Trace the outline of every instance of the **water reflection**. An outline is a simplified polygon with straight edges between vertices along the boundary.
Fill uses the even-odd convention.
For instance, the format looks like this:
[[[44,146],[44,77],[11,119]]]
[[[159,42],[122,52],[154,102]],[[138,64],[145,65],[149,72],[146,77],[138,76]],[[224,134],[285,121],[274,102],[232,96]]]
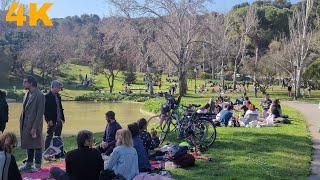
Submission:
[[[106,123],[104,115],[106,111],[113,110],[116,114],[116,118],[123,127],[132,122],[137,120],[142,117],[147,118],[145,114],[140,113],[140,109],[143,104],[133,103],[102,103],[80,102],[63,102],[64,109],[65,114],[66,122],[63,129],[63,135],[73,135],[77,133],[80,129],[86,129],[95,132],[103,132],[105,128]],[[19,135],[19,119],[22,108],[22,103],[10,103],[9,106],[9,122],[7,125],[6,131],[11,131]],[[46,122],[44,129],[44,134],[46,131]]]

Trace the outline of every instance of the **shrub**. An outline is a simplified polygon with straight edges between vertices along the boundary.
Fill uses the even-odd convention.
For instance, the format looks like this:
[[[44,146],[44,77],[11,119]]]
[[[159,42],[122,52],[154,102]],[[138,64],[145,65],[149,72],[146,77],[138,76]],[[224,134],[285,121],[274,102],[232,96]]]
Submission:
[[[133,94],[125,95],[119,94],[101,93],[91,92],[93,93],[88,93],[81,96],[78,96],[74,99],[77,101],[100,101],[107,102],[126,101],[130,101],[143,102],[150,99],[149,95],[143,94],[144,95],[137,94]]]
[[[25,94],[22,92],[18,92],[20,91],[16,92],[12,91],[14,90],[9,90],[7,93],[7,98],[12,99],[14,99],[18,101],[22,101],[24,97]]]

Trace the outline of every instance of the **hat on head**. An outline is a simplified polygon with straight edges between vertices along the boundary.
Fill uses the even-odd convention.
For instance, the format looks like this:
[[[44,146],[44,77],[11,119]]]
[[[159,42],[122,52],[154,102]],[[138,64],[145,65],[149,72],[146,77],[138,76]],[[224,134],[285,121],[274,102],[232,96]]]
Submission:
[[[51,82],[51,86],[52,88],[55,87],[63,88],[63,84],[61,83],[57,80],[54,80]]]

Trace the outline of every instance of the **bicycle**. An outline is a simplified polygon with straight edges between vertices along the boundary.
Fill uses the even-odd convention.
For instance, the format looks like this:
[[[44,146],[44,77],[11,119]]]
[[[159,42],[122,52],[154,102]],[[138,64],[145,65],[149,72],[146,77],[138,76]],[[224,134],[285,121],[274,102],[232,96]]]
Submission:
[[[169,113],[168,116],[164,117],[160,115],[154,116],[149,119],[148,123],[156,122],[160,122],[158,129],[160,128],[160,135],[159,139],[161,144],[163,143],[169,133],[178,130],[179,139],[186,139],[190,141],[194,145],[200,146],[200,148],[205,149],[209,148],[213,144],[216,139],[216,129],[215,125],[212,121],[214,114],[207,113],[205,114],[195,112],[196,107],[201,107],[193,104],[189,106],[183,106],[184,112],[182,116],[180,114],[178,110],[180,104],[176,103],[171,107],[173,107]]]

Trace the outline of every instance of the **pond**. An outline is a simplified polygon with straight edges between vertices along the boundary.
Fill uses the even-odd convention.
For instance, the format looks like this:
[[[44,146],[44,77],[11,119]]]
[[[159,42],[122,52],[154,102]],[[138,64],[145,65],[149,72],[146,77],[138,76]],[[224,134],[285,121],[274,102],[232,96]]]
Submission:
[[[132,122],[136,121],[141,117],[148,118],[149,116],[141,113],[140,110],[143,104],[137,103],[122,102],[120,103],[102,103],[86,102],[82,102],[64,101],[63,104],[66,121],[63,128],[63,136],[74,135],[80,130],[85,129],[89,130],[93,132],[103,132],[106,126],[105,113],[110,110],[115,111],[117,121],[124,127],[128,124]],[[22,108],[22,103],[9,103],[9,122],[7,123],[7,127],[5,131],[10,131],[15,133],[19,136],[19,119]],[[46,131],[46,124],[44,121],[44,134]]]

